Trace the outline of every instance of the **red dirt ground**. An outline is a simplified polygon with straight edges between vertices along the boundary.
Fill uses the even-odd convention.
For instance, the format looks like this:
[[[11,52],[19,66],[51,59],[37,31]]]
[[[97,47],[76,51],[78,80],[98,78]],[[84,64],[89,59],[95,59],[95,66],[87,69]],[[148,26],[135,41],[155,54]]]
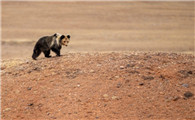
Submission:
[[[124,52],[109,52],[104,53],[68,53],[60,57],[44,58],[40,58],[36,61],[28,59],[22,59],[2,60],[2,79],[1,118],[9,120],[12,119],[77,119],[121,119],[128,119],[179,119],[195,119],[195,97],[193,96],[195,88],[195,84],[193,80],[195,79],[195,69],[194,56],[192,55],[169,53],[146,53]]]

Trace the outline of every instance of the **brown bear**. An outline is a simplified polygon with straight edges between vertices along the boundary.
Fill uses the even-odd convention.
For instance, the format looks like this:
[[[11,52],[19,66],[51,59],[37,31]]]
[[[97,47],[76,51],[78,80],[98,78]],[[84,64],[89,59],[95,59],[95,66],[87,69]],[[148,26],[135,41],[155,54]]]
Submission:
[[[32,57],[35,61],[36,59],[41,53],[42,52],[44,53],[45,57],[49,58],[50,56],[51,58],[50,54],[50,50],[51,50],[56,53],[57,56],[60,56],[60,52],[62,45],[67,46],[70,40],[70,35],[64,36],[66,35],[62,35],[58,33],[53,34],[55,35],[49,36],[45,36],[40,38],[35,45],[33,52],[33,53]]]

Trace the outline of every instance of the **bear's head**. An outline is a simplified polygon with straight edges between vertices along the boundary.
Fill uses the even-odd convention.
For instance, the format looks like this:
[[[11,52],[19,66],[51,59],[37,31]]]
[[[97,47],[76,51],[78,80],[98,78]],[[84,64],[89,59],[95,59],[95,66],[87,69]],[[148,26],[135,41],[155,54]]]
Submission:
[[[70,40],[70,35],[64,36],[66,35],[62,35],[58,33],[55,33],[54,35],[56,38],[57,43],[61,45],[68,46],[68,44]]]

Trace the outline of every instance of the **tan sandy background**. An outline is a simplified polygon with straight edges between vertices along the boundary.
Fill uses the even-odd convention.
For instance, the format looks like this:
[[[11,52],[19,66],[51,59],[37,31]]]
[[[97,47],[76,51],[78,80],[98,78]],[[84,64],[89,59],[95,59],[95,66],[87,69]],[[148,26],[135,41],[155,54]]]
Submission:
[[[107,120],[167,120],[195,120],[194,94],[195,86],[195,65],[193,52],[194,50],[194,2],[2,2],[2,43],[1,50],[2,54],[1,67],[1,117],[3,120],[20,119],[36,119],[40,120],[45,119],[51,120],[55,119],[68,120],[73,120],[77,119],[88,120],[100,119]],[[59,57],[44,58],[43,54],[36,60],[32,60],[31,56],[35,42],[41,37],[47,35],[51,35],[57,32],[71,35],[71,41],[68,47],[63,47],[61,52],[63,56]]]
[[[1,47],[3,59],[16,58],[30,58],[32,53],[35,42],[41,37],[47,35],[51,35],[57,32],[59,33],[71,35],[71,41],[69,46],[62,49],[62,53],[71,52],[114,51],[159,51],[172,52],[193,53],[194,49],[194,2],[2,2],[2,45]]]

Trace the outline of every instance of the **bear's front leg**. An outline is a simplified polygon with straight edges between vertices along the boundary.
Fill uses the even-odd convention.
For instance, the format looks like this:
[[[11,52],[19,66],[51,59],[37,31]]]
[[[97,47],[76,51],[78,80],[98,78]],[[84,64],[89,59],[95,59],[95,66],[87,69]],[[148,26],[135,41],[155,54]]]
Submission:
[[[54,48],[52,48],[52,51],[56,53],[56,56],[60,56],[60,49]]]
[[[46,51],[44,51],[44,53],[45,57],[50,58],[51,57],[50,54],[50,50]]]

